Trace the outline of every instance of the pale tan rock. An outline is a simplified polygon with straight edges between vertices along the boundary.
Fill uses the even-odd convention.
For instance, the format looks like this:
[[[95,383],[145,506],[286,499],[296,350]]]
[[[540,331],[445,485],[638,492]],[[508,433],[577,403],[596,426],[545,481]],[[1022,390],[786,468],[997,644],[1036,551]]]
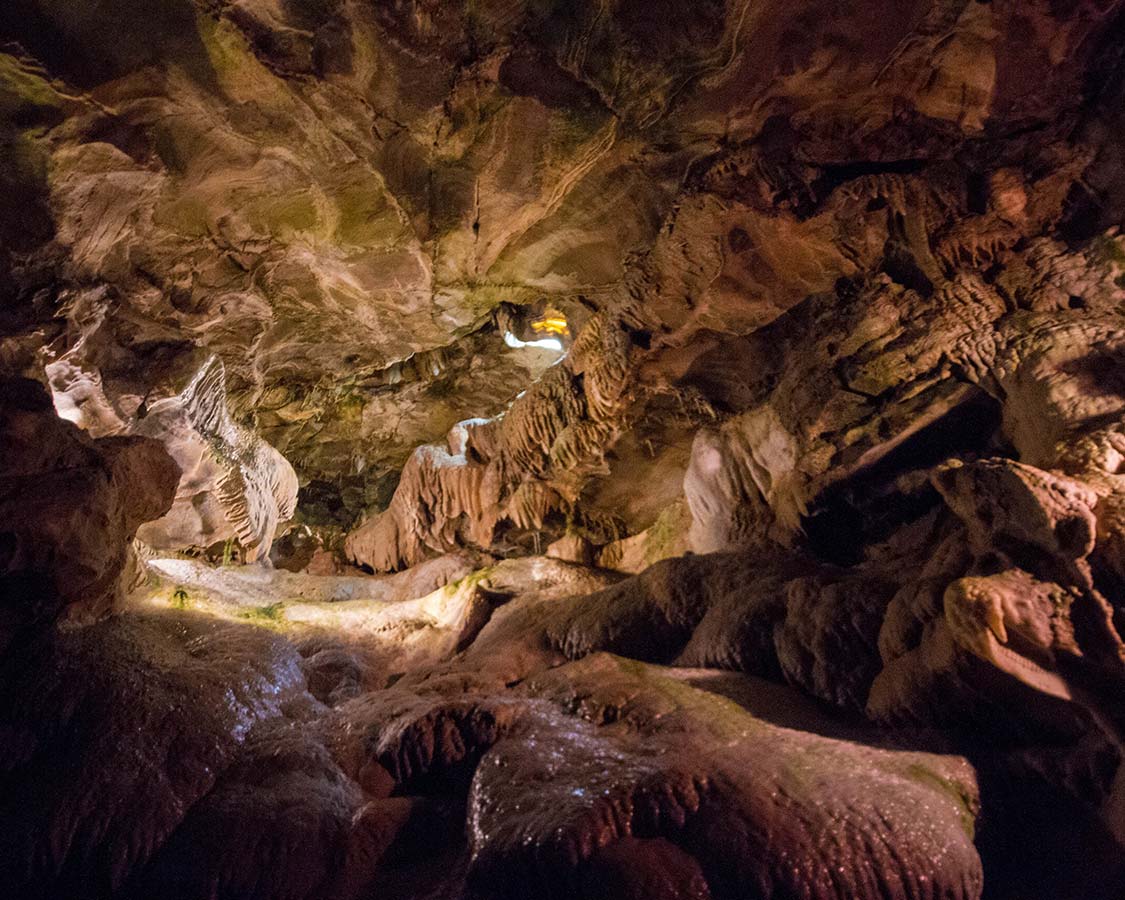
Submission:
[[[588,565],[591,561],[592,554],[588,542],[579,535],[566,535],[548,546],[546,550],[546,556],[569,562]]]
[[[984,460],[964,465],[957,463],[938,469],[931,477],[946,503],[966,524],[976,552],[982,554],[997,548],[997,539],[1003,537],[1029,545],[1045,553],[1075,559],[1085,558],[1094,549],[1096,522],[1093,511],[1098,501],[1097,492],[1079,482],[1007,460]]]
[[[445,446],[420,446],[410,458],[388,509],[358,526],[344,544],[351,560],[379,571],[391,571],[420,562],[427,556],[464,546],[488,551],[502,528],[541,530],[551,512],[567,513],[575,508],[575,479],[601,462],[618,428],[616,420],[630,400],[627,385],[631,351],[620,320],[604,316],[589,319],[565,358],[511,404],[510,410],[493,420],[461,423],[448,434]]]
[[[162,440],[184,472],[173,508],[165,517],[144,527],[139,536],[145,543],[158,550],[204,549],[218,542],[237,539],[247,562],[267,557],[278,528],[295,514],[298,486],[296,474],[286,459],[255,433],[233,421],[227,406],[225,371],[221,361],[213,356],[179,395],[157,401],[132,428],[132,432]]]

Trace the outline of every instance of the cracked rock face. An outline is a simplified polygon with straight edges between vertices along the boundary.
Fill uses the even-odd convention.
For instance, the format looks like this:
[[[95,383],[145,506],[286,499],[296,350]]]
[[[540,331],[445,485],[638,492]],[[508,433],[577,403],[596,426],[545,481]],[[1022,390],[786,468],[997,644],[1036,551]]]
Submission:
[[[869,1],[239,0],[7,0],[0,23],[0,896],[86,900],[398,900],[514,898],[1116,900],[1125,895],[1125,75],[1122,0]]]

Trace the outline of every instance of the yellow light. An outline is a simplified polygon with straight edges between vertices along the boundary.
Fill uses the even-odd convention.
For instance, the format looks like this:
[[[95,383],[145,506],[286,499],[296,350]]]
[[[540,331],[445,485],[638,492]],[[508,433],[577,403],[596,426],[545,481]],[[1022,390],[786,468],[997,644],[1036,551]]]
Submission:
[[[533,322],[531,328],[537,333],[546,333],[556,335],[565,335],[569,334],[569,327],[566,319],[560,316],[548,316]]]

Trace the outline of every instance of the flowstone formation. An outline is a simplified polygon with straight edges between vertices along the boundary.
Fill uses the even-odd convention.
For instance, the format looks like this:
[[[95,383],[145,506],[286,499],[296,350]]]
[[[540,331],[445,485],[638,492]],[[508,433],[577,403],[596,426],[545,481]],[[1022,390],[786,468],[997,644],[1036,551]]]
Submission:
[[[919,0],[915,2],[431,0],[7,0],[0,18],[0,896],[47,900],[483,900],[536,897],[641,900],[1118,900],[1125,895],[1125,60],[1123,0]]]
[[[289,521],[295,513],[298,489],[297,477],[288,461],[255,433],[233,421],[228,409],[224,367],[214,356],[200,370],[180,395],[153,403],[130,429],[132,433],[160,438],[183,470],[175,503],[166,517],[144,526],[137,536],[156,550],[176,550],[203,547],[237,539],[247,563],[267,556],[279,527]]]

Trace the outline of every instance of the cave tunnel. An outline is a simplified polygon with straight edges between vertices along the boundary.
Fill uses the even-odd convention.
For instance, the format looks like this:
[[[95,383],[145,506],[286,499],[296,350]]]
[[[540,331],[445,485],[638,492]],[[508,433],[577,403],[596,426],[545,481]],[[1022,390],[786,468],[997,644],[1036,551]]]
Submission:
[[[794,0],[447,0],[9,0],[0,7],[0,899],[57,900],[1122,900],[1125,872],[1125,0]]]

